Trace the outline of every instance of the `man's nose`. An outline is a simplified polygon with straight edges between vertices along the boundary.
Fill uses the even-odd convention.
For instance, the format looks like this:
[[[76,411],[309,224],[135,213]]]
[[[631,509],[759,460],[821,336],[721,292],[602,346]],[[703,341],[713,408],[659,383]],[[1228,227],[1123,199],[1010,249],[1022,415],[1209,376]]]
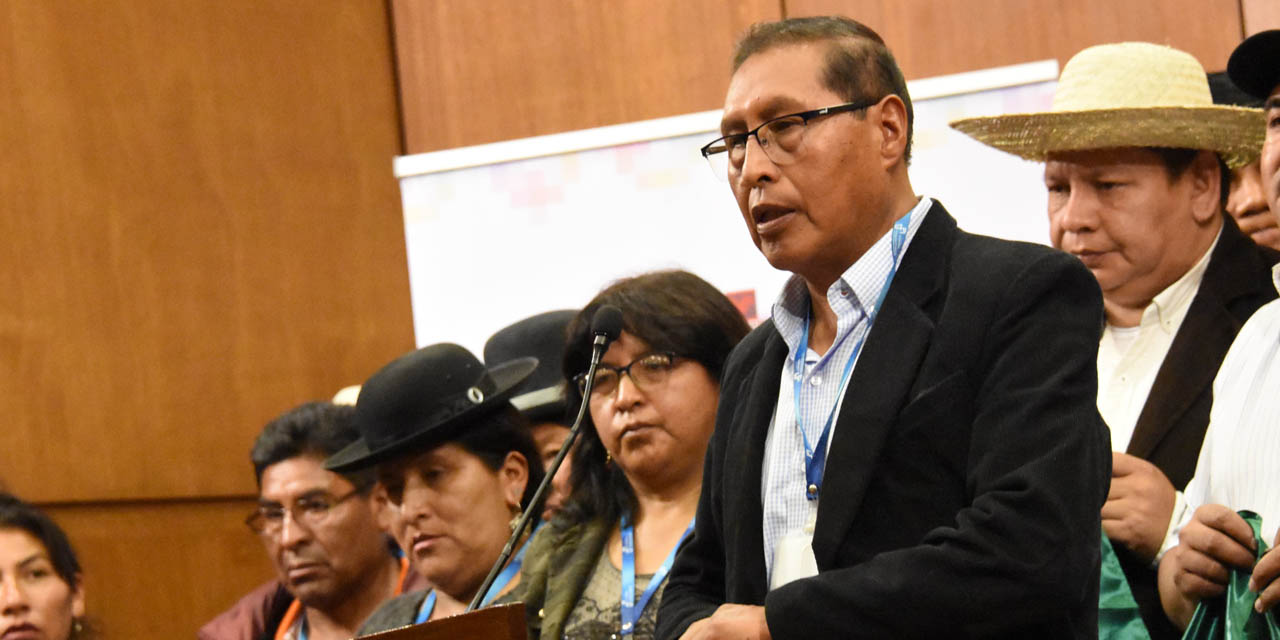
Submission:
[[[1057,226],[1066,232],[1080,233],[1095,230],[1099,224],[1099,218],[1096,198],[1092,197],[1081,189],[1072,189],[1065,202],[1055,211],[1051,212]]]
[[[779,171],[777,166],[764,150],[763,144],[758,137],[753,135],[748,137],[745,143],[744,156],[742,167],[740,171],[740,180],[745,186],[752,187],[761,182],[769,182],[776,181]],[[752,146],[753,140],[755,144],[754,150]]]
[[[1232,172],[1231,183],[1226,207],[1229,213],[1237,219],[1254,213],[1268,212],[1268,204],[1266,200],[1260,173],[1259,164],[1255,162],[1236,171]]]
[[[280,539],[280,544],[286,548],[296,546],[310,538],[311,532],[308,528],[297,520],[291,511],[286,510],[279,535]]]

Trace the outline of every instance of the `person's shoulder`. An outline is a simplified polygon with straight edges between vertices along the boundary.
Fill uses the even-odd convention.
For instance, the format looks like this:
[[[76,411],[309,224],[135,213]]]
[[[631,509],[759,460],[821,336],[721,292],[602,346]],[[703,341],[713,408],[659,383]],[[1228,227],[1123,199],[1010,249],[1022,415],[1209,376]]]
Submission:
[[[196,636],[201,640],[255,640],[263,635],[269,627],[276,625],[294,598],[279,581],[270,581],[259,586],[242,597],[229,609],[221,613],[201,627]]]
[[[764,357],[771,344],[781,341],[781,337],[771,319],[766,319],[738,343],[731,352],[725,364],[726,373],[742,366],[752,367]]]
[[[399,628],[413,624],[418,611],[430,590],[423,590],[403,594],[391,599],[384,603],[370,615],[357,632],[357,636],[362,636],[383,631]]]

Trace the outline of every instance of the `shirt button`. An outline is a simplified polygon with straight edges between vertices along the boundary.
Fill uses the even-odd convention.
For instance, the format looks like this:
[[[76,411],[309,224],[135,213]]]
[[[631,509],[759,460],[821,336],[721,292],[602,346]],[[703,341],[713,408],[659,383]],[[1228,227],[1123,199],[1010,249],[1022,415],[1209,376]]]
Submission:
[[[840,291],[840,295],[843,297],[848,297],[851,293],[849,289],[847,288],[842,288]]]
[[[811,384],[814,386],[819,386],[822,384],[822,380],[820,376],[815,376],[810,379]]]

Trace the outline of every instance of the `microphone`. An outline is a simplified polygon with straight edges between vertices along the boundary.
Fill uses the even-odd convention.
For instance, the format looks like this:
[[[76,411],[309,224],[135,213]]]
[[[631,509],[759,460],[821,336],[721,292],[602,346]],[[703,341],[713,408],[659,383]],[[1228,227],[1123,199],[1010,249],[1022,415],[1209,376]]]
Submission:
[[[594,374],[609,344],[620,336],[623,322],[622,310],[612,305],[603,305],[592,315],[591,330],[593,337],[592,352],[585,385],[577,414],[569,433],[556,457],[546,470],[542,480],[496,562],[467,607],[465,611],[470,612],[478,608],[491,587],[515,550],[515,546],[528,528],[534,517],[541,512],[543,503],[553,478],[569,453],[581,430],[582,422],[587,410],[588,402],[594,383]]]

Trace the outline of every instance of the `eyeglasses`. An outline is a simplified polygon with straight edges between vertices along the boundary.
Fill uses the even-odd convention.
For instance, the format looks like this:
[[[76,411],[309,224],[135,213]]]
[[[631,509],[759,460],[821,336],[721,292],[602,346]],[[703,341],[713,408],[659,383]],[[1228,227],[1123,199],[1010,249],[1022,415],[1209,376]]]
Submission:
[[[723,136],[702,147],[701,154],[707,160],[715,174],[722,179],[727,179],[729,169],[740,171],[745,161],[748,139],[753,136],[768,158],[779,167],[795,162],[795,154],[802,145],[807,123],[816,118],[840,113],[862,110],[875,104],[880,100],[866,100],[785,115],[766,121],[750,131]]]
[[[678,357],[671,353],[650,353],[641,356],[625,366],[617,367],[601,364],[596,368],[591,394],[592,399],[603,399],[613,394],[618,386],[622,375],[628,375],[636,386],[642,389],[652,388],[665,382]],[[587,380],[586,374],[582,373],[574,377],[580,393],[585,393]]]
[[[245,522],[249,529],[260,536],[268,538],[278,536],[283,528],[287,512],[295,523],[301,523],[311,530],[323,524],[329,516],[332,510],[340,504],[361,493],[360,489],[355,489],[341,497],[335,498],[326,494],[308,495],[298,499],[293,505],[287,508],[281,505],[261,505],[246,518]]]

